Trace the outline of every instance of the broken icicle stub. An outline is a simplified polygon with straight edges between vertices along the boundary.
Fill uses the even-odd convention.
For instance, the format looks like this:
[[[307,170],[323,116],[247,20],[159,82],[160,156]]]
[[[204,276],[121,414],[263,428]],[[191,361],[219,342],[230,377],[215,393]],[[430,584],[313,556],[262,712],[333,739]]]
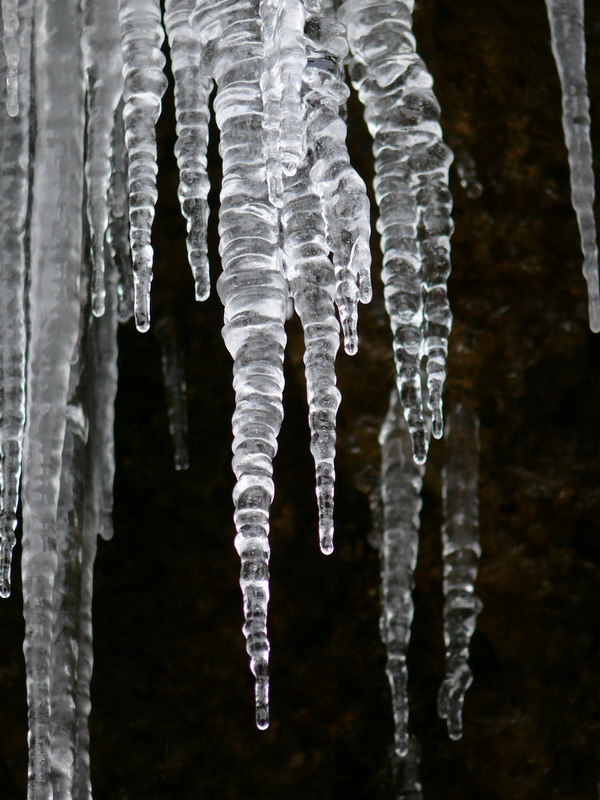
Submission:
[[[571,196],[578,223],[582,251],[584,256],[583,273],[588,289],[588,312],[590,329],[594,332],[600,332],[600,293],[597,238],[593,205],[595,197],[589,109],[590,105],[585,70],[584,0],[546,0],[547,9],[550,26],[552,50],[560,79],[562,94],[562,121],[565,140],[567,147],[571,178]]]

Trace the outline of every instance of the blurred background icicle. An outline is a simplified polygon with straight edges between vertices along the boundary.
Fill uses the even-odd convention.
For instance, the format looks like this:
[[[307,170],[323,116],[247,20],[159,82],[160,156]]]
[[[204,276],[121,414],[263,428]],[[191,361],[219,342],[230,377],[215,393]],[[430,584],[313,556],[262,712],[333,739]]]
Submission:
[[[19,18],[26,7],[31,8],[31,2],[22,3],[19,9],[19,0],[2,0],[1,4],[2,20],[2,37],[6,71],[4,78],[5,88],[6,113],[13,118],[19,113],[19,62],[22,56],[27,64],[27,52],[21,54],[21,38],[19,30],[20,22]],[[23,19],[28,28],[27,20]]]
[[[479,421],[464,405],[456,404],[448,415],[445,462],[442,474],[442,487],[444,522],[442,531],[444,574],[444,637],[446,649],[445,675],[438,695],[438,713],[446,721],[450,738],[459,739],[462,735],[462,717],[465,695],[472,682],[472,673],[468,663],[470,642],[475,629],[477,616],[482,608],[482,602],[474,593],[474,586],[477,575],[481,550],[479,542],[479,499],[478,472],[479,450]]]
[[[7,65],[0,55],[0,99],[2,118],[0,125],[0,382],[0,448],[1,470],[0,559],[0,597],[6,597],[10,595],[12,554],[15,543],[25,420],[26,322],[26,305],[25,290],[29,265],[29,252],[26,244],[28,207],[31,199],[29,177],[31,153],[30,132],[30,69],[23,67],[18,85],[20,97],[20,112],[18,116],[5,117],[9,98],[7,94]],[[18,27],[19,48],[22,65],[28,65],[31,59],[32,13],[32,0],[23,0],[19,6],[20,23]]]
[[[87,82],[87,127],[85,172],[86,176],[87,210],[90,232],[93,271],[92,282],[92,312],[97,316],[104,314],[105,298],[104,273],[104,245],[109,219],[109,185],[111,174],[111,154],[115,113],[123,92],[123,65],[118,0],[84,0],[84,26],[82,44]]]
[[[136,327],[142,332],[148,331],[150,323],[150,287],[152,279],[153,251],[151,243],[151,233],[157,197],[156,176],[158,171],[155,126],[161,111],[161,100],[167,86],[167,80],[164,74],[165,58],[160,49],[164,38],[159,0],[119,0],[119,9],[124,67],[123,115],[128,158],[130,236],[134,276],[134,306]]]
[[[442,436],[442,392],[451,319],[445,283],[450,271],[451,199],[448,188],[448,170],[453,156],[443,141],[439,120],[440,110],[432,89],[432,78],[416,52],[412,26],[413,0],[345,0],[339,10],[339,17],[346,24],[352,57],[350,75],[365,109],[365,119],[373,139],[376,175],[374,186],[380,215],[377,225],[381,238],[386,305],[392,325],[399,391],[412,439],[415,459],[420,465],[426,461],[428,447],[423,402],[422,360],[426,357],[427,386],[433,436]]]
[[[198,0],[192,19],[194,30],[212,50],[210,69],[218,87],[214,110],[221,133],[220,147],[223,164],[219,233],[223,271],[216,286],[225,308],[223,338],[233,360],[236,405],[233,417],[233,467],[237,481],[234,493],[236,536],[235,545],[242,562],[240,582],[243,593],[247,650],[255,680],[256,726],[263,729],[269,725],[269,701],[267,611],[269,596],[269,511],[274,494],[272,461],[277,449],[277,438],[283,417],[282,396],[284,382],[283,359],[286,337],[284,327],[289,290],[282,268],[279,241],[279,221],[277,209],[269,202],[263,146],[263,109],[260,82],[263,50],[257,0],[226,0],[215,7],[209,0]]]
[[[571,195],[573,207],[576,213],[584,259],[583,272],[588,288],[588,308],[590,329],[594,332],[600,332],[600,291],[598,267],[598,253],[594,207],[595,197],[592,150],[590,132],[589,96],[585,70],[584,0],[545,0],[550,24],[552,50],[559,75],[562,91],[562,120],[571,174]]]
[[[187,470],[189,465],[189,459],[187,439],[188,425],[185,375],[183,347],[178,335],[174,321],[164,317],[158,321],[154,328],[154,332],[159,344],[161,353],[161,365],[167,408],[168,425],[173,444],[174,454],[174,465],[176,470]]]
[[[417,738],[412,734],[408,740],[408,747],[406,755],[401,757],[395,752],[392,760],[392,764],[394,780],[394,800],[423,800],[423,793],[419,775],[421,755],[421,749]]]
[[[203,49],[198,38],[194,35],[189,22],[194,6],[194,0],[167,0],[165,7],[165,23],[170,49],[171,66],[175,84],[175,104],[177,141],[175,147],[180,176],[178,195],[183,215],[187,223],[187,245],[188,257],[194,278],[196,299],[200,301],[206,300],[210,293],[210,280],[207,244],[207,230],[209,211],[208,202],[209,184],[207,172],[207,152],[209,129],[209,99],[213,86],[213,81],[205,72],[201,62]]]
[[[381,457],[381,490],[383,509],[383,535],[381,546],[382,615],[380,622],[381,635],[387,651],[387,673],[391,688],[395,733],[395,754],[402,759],[409,754],[409,710],[407,688],[408,679],[407,656],[414,610],[413,596],[414,574],[417,559],[420,522],[421,492],[424,468],[413,461],[411,438],[403,415],[398,393],[395,388],[391,394],[389,408],[380,433]]]

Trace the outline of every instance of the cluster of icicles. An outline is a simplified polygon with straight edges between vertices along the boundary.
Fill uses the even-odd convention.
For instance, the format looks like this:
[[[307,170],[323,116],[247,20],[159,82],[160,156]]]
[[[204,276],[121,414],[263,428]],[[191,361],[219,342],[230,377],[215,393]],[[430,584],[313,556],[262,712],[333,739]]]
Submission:
[[[166,0],[163,19],[160,0],[2,0],[0,167],[0,421],[1,465],[0,595],[8,596],[20,490],[23,521],[22,562],[30,758],[29,800],[91,797],[87,727],[92,656],[92,576],[97,534],[110,539],[114,465],[113,414],[116,385],[116,328],[132,316],[141,332],[150,326],[151,242],[157,175],[155,128],[167,84],[161,47],[167,30],[175,88],[180,203],[187,223],[187,247],[198,301],[210,291],[206,237],[209,98],[216,83],[215,108],[223,167],[219,230],[222,271],[216,287],[225,309],[223,336],[233,360],[236,407],[233,419],[234,502],[248,653],[256,682],[257,726],[268,726],[269,509],[274,492],[272,463],[281,422],[286,315],[293,307],[303,324],[312,455],[315,461],[320,545],[325,554],[333,550],[335,418],[340,399],[334,367],[341,333],[347,354],[357,352],[357,306],[371,298],[369,204],[364,184],[350,163],[345,143],[346,64],[373,138],[386,305],[393,333],[398,386],[383,431],[383,636],[388,648],[398,756],[407,754],[406,658],[412,615],[411,585],[416,555],[420,484],[430,436],[442,437],[442,394],[451,317],[446,294],[452,226],[448,174],[452,154],[442,141],[432,80],[416,51],[409,0],[203,0]],[[468,646],[479,604],[472,593],[477,565],[476,421],[462,410],[453,412],[445,494],[447,676],[439,699],[452,736],[460,736],[462,699],[470,681]],[[584,72],[582,0],[548,0],[554,50],[564,91],[564,120],[589,290],[591,327],[600,328],[588,106]],[[162,364],[173,386],[182,379],[167,345]],[[180,469],[188,462],[173,410]]]

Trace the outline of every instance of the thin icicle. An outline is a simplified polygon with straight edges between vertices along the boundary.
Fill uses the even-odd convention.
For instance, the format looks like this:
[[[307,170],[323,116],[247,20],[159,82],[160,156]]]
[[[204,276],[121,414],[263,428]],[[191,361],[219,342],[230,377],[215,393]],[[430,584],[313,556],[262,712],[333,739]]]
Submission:
[[[50,702],[49,681],[53,590],[57,561],[56,525],[71,362],[79,336],[80,303],[79,284],[82,255],[82,241],[84,106],[84,80],[81,50],[82,19],[78,0],[36,0],[35,45],[36,139],[31,222],[30,342],[27,375],[28,396],[23,465],[23,542],[22,563],[25,627],[24,647],[29,713],[29,800],[51,800],[50,765]]]
[[[111,152],[111,175],[109,187],[109,220],[107,234],[108,255],[118,274],[118,317],[120,322],[126,322],[133,317],[134,294],[129,233],[129,200],[127,188],[128,165],[123,116],[123,101],[121,100],[116,111]]]
[[[584,0],[546,0],[551,33],[552,50],[559,74],[562,90],[563,127],[571,175],[571,192],[572,204],[577,217],[584,260],[583,272],[588,288],[588,302],[589,324],[592,332],[600,332],[600,293],[598,267],[598,252],[595,220],[593,207],[595,195],[590,127],[589,101],[585,65]]]
[[[420,782],[420,746],[416,736],[410,735],[408,741],[408,745],[407,754],[403,757],[399,757],[395,752],[392,762],[395,789],[394,800],[423,800],[422,786]]]
[[[445,675],[438,697],[438,711],[441,718],[446,719],[450,738],[456,740],[462,737],[462,716],[465,694],[472,682],[472,674],[468,664],[470,641],[475,629],[477,616],[482,608],[481,600],[473,594],[481,551],[479,539],[478,463],[479,453],[479,421],[463,407],[458,405],[449,413],[445,465],[442,473],[444,522],[442,533],[444,569],[444,636],[446,648],[446,664]]]
[[[381,568],[383,613],[381,619],[381,635],[387,650],[387,673],[391,686],[395,731],[395,753],[402,759],[409,753],[408,718],[409,714],[407,692],[408,673],[406,660],[414,611],[412,595],[418,548],[423,467],[416,464],[412,457],[411,437],[402,414],[398,393],[395,389],[391,395],[389,409],[382,427],[379,439],[382,450],[382,484],[383,520],[382,563]]]
[[[187,441],[188,425],[185,374],[183,356],[183,349],[174,329],[173,323],[164,317],[154,326],[154,332],[159,344],[161,352],[161,367],[167,405],[168,424],[174,450],[174,465],[176,470],[186,470],[189,466],[189,459]]]
[[[123,91],[123,65],[121,45],[118,0],[84,0],[84,27],[82,43],[87,80],[87,149],[85,169],[87,194],[87,213],[90,230],[93,272],[92,285],[92,311],[97,317],[104,313],[105,297],[104,274],[104,242],[109,220],[108,196],[111,171],[111,149],[115,112]]]
[[[12,552],[14,547],[25,421],[26,314],[25,307],[25,288],[29,254],[26,245],[26,232],[29,201],[30,135],[29,121],[30,101],[30,79],[28,70],[24,70],[19,86],[21,114],[14,118],[3,118],[0,124],[0,380],[2,387],[0,402],[1,513],[0,518],[0,597],[10,596]],[[31,48],[31,30],[32,2],[28,0],[20,5],[21,22],[19,32],[21,57],[24,63],[29,63]],[[0,98],[6,99],[4,84],[0,89]]]
[[[252,671],[255,676],[256,725],[263,730],[269,723],[269,705],[267,614],[269,594],[269,511],[274,493],[272,460],[277,450],[277,437],[282,420],[283,356],[286,339],[284,325],[289,290],[280,266],[278,215],[268,198],[262,134],[263,114],[260,81],[263,54],[257,0],[224,0],[217,6],[209,0],[198,0],[192,20],[195,32],[210,44],[213,56],[211,68],[219,87],[214,108],[221,133],[220,145],[223,162],[220,220],[222,274],[218,282],[219,295],[225,307],[224,341],[234,360],[234,387],[237,401],[233,419],[233,467],[237,480],[234,495],[236,535],[235,545],[242,561],[240,582],[244,598],[245,632]]]
[[[319,516],[319,539],[321,550],[327,554],[333,552],[334,465],[336,438],[336,415],[341,397],[336,385],[335,360],[339,345],[339,327],[335,313],[335,273],[328,255],[324,223],[320,208],[319,197],[310,179],[311,161],[297,171],[294,177],[286,179],[282,217],[288,280],[296,309],[303,327],[305,342],[305,364],[311,436],[311,451],[315,461],[316,473],[316,488]]]
[[[11,118],[19,115],[19,69],[20,55],[19,14],[19,0],[2,0],[1,6],[2,12],[3,32],[2,36],[4,53],[6,61],[6,111]],[[31,7],[31,3],[27,2],[22,5]]]
[[[307,61],[304,33],[305,14],[302,0],[260,0],[261,29],[264,52],[264,58],[260,84],[264,109],[263,126],[265,133],[265,148],[267,177],[270,201],[280,208],[282,201],[284,175],[292,176],[304,159],[306,144],[306,126],[300,92],[303,72]]]
[[[425,463],[428,448],[420,362],[427,357],[427,383],[433,435],[439,439],[443,433],[442,398],[448,337],[451,327],[451,318],[446,289],[446,281],[450,271],[451,199],[448,189],[448,170],[453,156],[442,140],[438,104],[432,90],[432,79],[416,52],[412,26],[412,0],[346,0],[339,11],[340,17],[347,25],[352,54],[351,77],[365,108],[365,119],[374,140],[376,178],[375,193],[380,212],[378,224],[384,258],[382,274],[386,304],[393,332],[399,391],[413,441],[414,456],[417,463]]]
[[[175,85],[175,100],[177,141],[175,147],[180,177],[178,195],[183,215],[187,222],[187,245],[188,257],[195,283],[195,297],[200,301],[207,299],[210,293],[210,280],[207,241],[209,182],[207,172],[207,153],[209,122],[209,99],[214,83],[205,73],[201,65],[202,45],[192,31],[189,21],[190,15],[194,7],[194,0],[167,0],[165,8],[165,22],[171,54],[171,63]]]
[[[129,161],[129,200],[130,234],[134,279],[134,306],[136,327],[142,332],[148,331],[150,323],[150,287],[152,279],[153,250],[151,244],[151,231],[155,213],[157,162],[156,135],[155,126],[161,111],[161,100],[168,84],[163,71],[166,60],[160,49],[164,39],[159,0],[119,0],[124,68],[124,110],[125,136]]]
[[[304,97],[306,107],[309,143],[317,156],[310,174],[321,200],[326,227],[327,243],[332,253],[336,272],[336,300],[344,337],[344,347],[348,354],[355,354],[358,347],[357,324],[357,301],[367,302],[371,299],[370,264],[370,228],[369,203],[364,183],[351,166],[345,143],[347,127],[340,116],[339,107],[346,102],[349,92],[343,78],[343,63],[348,51],[343,26],[317,6],[308,17],[306,27],[307,49],[307,64],[303,79],[307,88]]]

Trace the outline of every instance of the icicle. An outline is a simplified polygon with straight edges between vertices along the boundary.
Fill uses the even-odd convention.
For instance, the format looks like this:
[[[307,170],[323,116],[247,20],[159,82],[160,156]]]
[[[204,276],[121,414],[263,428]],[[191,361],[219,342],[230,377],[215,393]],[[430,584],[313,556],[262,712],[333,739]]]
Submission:
[[[391,687],[395,729],[395,751],[398,757],[405,758],[409,747],[407,682],[408,678],[406,659],[414,610],[412,594],[418,546],[423,468],[415,463],[411,455],[411,438],[401,411],[398,394],[395,389],[391,395],[389,409],[382,427],[379,439],[382,450],[382,497],[383,501],[382,592],[383,612],[381,620],[381,635],[387,650],[387,673]]]
[[[30,149],[29,108],[30,83],[28,70],[24,70],[18,88],[20,96],[20,115],[15,118],[3,118],[0,125],[0,381],[2,388],[0,399],[1,514],[0,519],[0,597],[10,596],[12,551],[14,546],[25,420],[26,319],[24,295],[28,262],[26,239],[27,214],[30,199],[29,188]],[[21,59],[26,63],[30,61],[32,2],[28,1],[20,5],[21,23],[19,29]],[[3,85],[0,89],[0,98],[6,97]]]
[[[552,50],[559,74],[562,90],[563,128],[568,154],[571,177],[571,194],[573,207],[576,213],[584,259],[583,272],[588,288],[588,307],[590,328],[594,332],[600,332],[600,294],[598,268],[598,253],[593,205],[595,196],[592,152],[590,132],[589,100],[585,71],[584,0],[546,0],[551,33]]]
[[[240,583],[243,591],[247,648],[256,682],[256,723],[261,730],[268,726],[268,650],[267,625],[269,540],[269,510],[273,497],[272,464],[282,419],[283,355],[286,340],[284,325],[289,290],[280,266],[278,216],[268,198],[262,136],[263,109],[259,82],[262,64],[262,46],[257,2],[250,0],[225,0],[216,7],[210,0],[199,0],[191,20],[196,33],[211,44],[213,73],[219,87],[214,107],[221,134],[220,146],[223,163],[220,220],[220,249],[224,270],[218,282],[219,295],[225,307],[224,341],[234,360],[234,386],[237,403],[233,418],[233,467],[237,480],[234,495],[237,550],[242,560]]]
[[[302,76],[306,63],[306,54],[304,34],[304,7],[301,0],[260,0],[259,6],[262,25],[262,38],[264,50],[264,59],[260,83],[264,109],[263,126],[265,133],[266,166],[270,200],[275,206],[281,207],[283,188],[283,175],[293,176],[304,158],[306,141],[304,110],[300,95]]]
[[[155,212],[157,161],[155,126],[161,111],[161,99],[167,87],[167,80],[163,72],[165,59],[160,49],[164,39],[159,0],[119,0],[124,68],[124,117],[129,164],[130,239],[133,260],[136,326],[141,333],[147,331],[150,323],[150,287],[152,279],[153,250],[151,244],[151,230]]]
[[[104,275],[104,241],[109,219],[108,196],[111,168],[111,144],[115,112],[123,91],[123,65],[121,48],[118,0],[84,0],[84,27],[82,44],[87,80],[87,150],[85,170],[87,193],[87,212],[90,229],[93,271],[92,290],[92,311],[98,317],[104,313],[105,298]]]
[[[354,354],[358,348],[357,327],[357,301],[368,302],[371,298],[369,235],[370,231],[369,204],[364,183],[351,166],[345,144],[346,126],[339,114],[339,107],[346,102],[350,92],[343,80],[343,62],[348,50],[343,27],[314,4],[315,8],[308,18],[306,27],[307,47],[307,65],[304,75],[304,83],[310,88],[304,96],[307,113],[309,145],[317,155],[311,175],[321,199],[326,227],[327,243],[332,252],[336,271],[336,300],[344,337],[344,346],[347,354]]]
[[[450,270],[451,198],[448,189],[448,171],[452,155],[442,140],[439,122],[439,107],[432,90],[432,79],[415,50],[415,41],[411,29],[413,0],[345,0],[339,11],[340,18],[347,24],[352,60],[351,75],[365,108],[365,119],[374,140],[376,178],[375,193],[380,212],[378,224],[384,256],[383,276],[386,305],[392,325],[399,391],[413,441],[414,457],[418,464],[426,461],[428,444],[423,408],[421,359],[427,357],[427,380],[433,435],[439,439],[442,434],[442,390],[445,377],[445,364],[451,319],[446,290],[446,281]]]
[[[133,312],[134,295],[129,236],[129,202],[127,188],[128,165],[123,116],[123,103],[122,99],[117,108],[113,133],[111,167],[111,175],[109,187],[109,221],[107,233],[108,254],[118,273],[118,317],[120,322],[125,322],[132,318]]]
[[[183,349],[170,321],[163,317],[155,326],[154,331],[161,350],[161,366],[167,406],[167,412],[169,423],[169,431],[172,438],[174,450],[174,464],[176,470],[188,470],[189,462],[187,439],[187,432],[188,428],[185,375],[183,359]]]
[[[207,247],[208,203],[209,184],[207,172],[207,154],[209,115],[209,97],[214,83],[204,72],[201,66],[202,47],[199,40],[193,33],[189,24],[190,15],[194,7],[194,0],[167,0],[165,8],[165,22],[171,53],[171,62],[175,85],[175,98],[177,143],[175,149],[180,175],[178,195],[183,215],[187,222],[187,245],[188,257],[194,278],[196,299],[200,301],[207,299],[210,293],[210,279]]]
[[[442,474],[444,515],[443,538],[444,582],[444,636],[446,648],[446,669],[438,700],[438,711],[441,718],[446,719],[450,738],[456,740],[462,737],[462,714],[465,694],[472,682],[472,674],[468,664],[470,641],[474,631],[477,617],[482,608],[482,602],[473,594],[481,550],[479,542],[478,493],[479,424],[477,419],[459,404],[449,415],[445,466]]]
[[[419,773],[420,761],[420,747],[417,739],[414,735],[410,735],[408,741],[407,755],[401,758],[395,753],[393,760],[393,767],[395,791],[394,800],[423,800],[423,796]]]
[[[305,366],[309,407],[309,422],[311,433],[311,451],[315,460],[316,472],[316,489],[319,514],[319,538],[321,550],[327,554],[333,551],[334,464],[336,435],[336,414],[340,401],[340,393],[336,386],[335,359],[339,345],[339,326],[334,312],[335,276],[333,267],[328,257],[328,249],[318,195],[310,179],[311,162],[299,169],[294,177],[286,179],[282,217],[288,279],[296,310],[302,322],[305,340]]]
[[[11,118],[19,115],[19,68],[20,54],[19,17],[19,0],[2,0],[1,4],[3,27],[3,46],[6,62],[6,111]],[[31,7],[31,3],[26,3],[27,6]]]
[[[82,23],[78,0],[55,0],[51,3],[36,0],[35,51],[36,138],[31,223],[30,343],[27,376],[27,419],[24,442],[23,473],[23,543],[22,562],[25,628],[24,648],[29,712],[29,800],[51,800],[50,765],[50,705],[49,682],[53,587],[57,563],[56,525],[71,362],[78,339],[80,311],[79,280],[82,259],[83,153],[84,125],[84,78],[80,45]]]

